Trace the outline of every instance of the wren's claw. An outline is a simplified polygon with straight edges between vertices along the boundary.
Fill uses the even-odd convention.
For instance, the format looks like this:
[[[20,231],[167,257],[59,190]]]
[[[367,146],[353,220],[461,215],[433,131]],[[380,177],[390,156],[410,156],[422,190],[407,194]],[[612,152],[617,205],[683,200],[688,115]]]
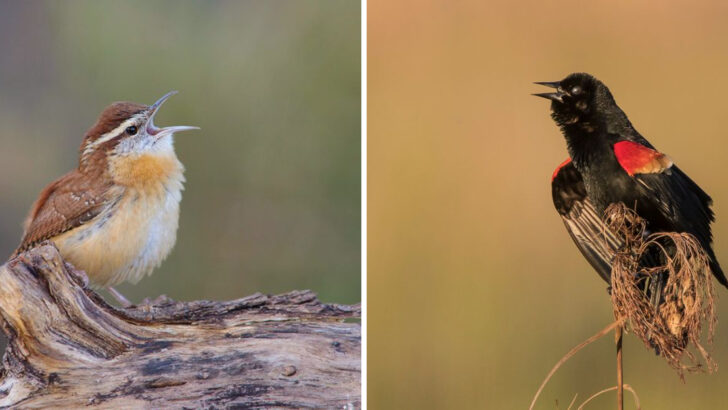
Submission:
[[[174,300],[163,294],[155,298],[156,299],[144,298],[138,306],[141,307],[150,307],[174,303]]]
[[[137,310],[147,313],[152,313],[153,309],[158,308],[163,305],[166,305],[174,303],[174,300],[163,294],[154,299],[150,299],[149,297],[143,299],[139,304],[134,306]]]

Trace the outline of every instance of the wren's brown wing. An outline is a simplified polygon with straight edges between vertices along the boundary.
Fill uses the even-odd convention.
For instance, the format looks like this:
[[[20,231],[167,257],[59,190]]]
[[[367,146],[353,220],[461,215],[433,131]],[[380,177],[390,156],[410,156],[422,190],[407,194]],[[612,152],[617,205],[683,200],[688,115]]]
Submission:
[[[20,245],[14,254],[24,251],[43,241],[86,223],[104,210],[108,203],[106,198],[110,185],[105,183],[97,183],[102,178],[94,178],[75,170],[65,175],[47,186],[33,206],[24,226],[24,235]]]
[[[612,261],[616,252],[624,242],[614,234],[606,225],[587,195],[582,177],[571,161],[567,160],[559,166],[553,174],[552,183],[553,202],[563,221],[568,232],[582,254],[602,278],[610,284]]]

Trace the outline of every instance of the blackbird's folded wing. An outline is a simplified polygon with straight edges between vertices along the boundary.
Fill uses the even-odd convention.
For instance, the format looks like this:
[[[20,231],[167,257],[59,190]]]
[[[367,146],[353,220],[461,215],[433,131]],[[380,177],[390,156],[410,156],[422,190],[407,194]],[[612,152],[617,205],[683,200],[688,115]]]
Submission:
[[[718,262],[712,246],[712,236],[710,224],[715,219],[711,206],[712,201],[709,195],[676,166],[672,166],[669,173],[635,175],[635,178],[649,195],[656,207],[671,224],[675,231],[692,233],[698,240],[710,258],[710,266],[713,274],[721,284],[728,287],[728,280]]]
[[[710,258],[710,266],[714,275],[721,284],[728,287],[728,281],[717,260],[712,247],[712,237],[710,224],[714,221],[714,215],[711,207],[712,201],[709,195],[704,191],[672,162],[668,156],[656,150],[644,140],[639,142],[629,141],[619,141],[613,147],[616,158],[624,170],[638,182],[646,198],[650,198],[656,210],[666,222],[664,226],[657,228],[691,233],[698,239]]]
[[[607,226],[587,196],[583,180],[580,173],[568,159],[554,173],[552,181],[552,192],[554,204],[562,219],[568,232],[583,255],[596,271],[608,284],[610,283],[612,262],[616,252],[624,243]]]

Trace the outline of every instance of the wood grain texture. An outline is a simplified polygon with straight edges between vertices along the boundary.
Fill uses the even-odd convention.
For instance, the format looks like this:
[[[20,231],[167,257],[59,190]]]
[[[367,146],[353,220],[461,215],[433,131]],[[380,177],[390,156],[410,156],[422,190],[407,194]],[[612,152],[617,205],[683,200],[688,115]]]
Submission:
[[[228,302],[199,301],[178,303],[165,298],[149,305],[120,310],[110,306],[85,286],[85,275],[63,261],[54,245],[46,243],[21,254],[0,267],[0,319],[9,341],[0,378],[0,406],[75,408],[85,406],[100,408],[256,408],[264,407],[317,408],[357,408],[361,406],[360,379],[360,325],[357,320],[344,320],[360,317],[360,306],[322,305],[311,291],[296,291],[276,296],[255,295]]]

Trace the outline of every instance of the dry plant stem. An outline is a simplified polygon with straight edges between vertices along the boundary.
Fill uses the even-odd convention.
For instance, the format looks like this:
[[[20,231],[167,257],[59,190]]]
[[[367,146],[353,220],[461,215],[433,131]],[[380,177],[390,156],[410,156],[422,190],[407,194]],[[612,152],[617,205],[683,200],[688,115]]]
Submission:
[[[567,410],[570,410],[573,406],[575,403],[578,396],[578,392],[573,398],[568,407]]]
[[[606,393],[613,390],[617,390],[618,386],[615,386],[602,390],[596,393],[591,396],[580,405],[576,410],[583,410],[584,408],[589,402],[602,394]],[[641,410],[641,405],[637,394],[635,390],[628,384],[624,384],[623,387],[624,389],[629,391],[632,393],[635,403],[636,409]]]
[[[617,326],[615,330],[615,335],[617,351],[617,398],[618,410],[623,410],[624,406],[623,393],[623,385],[624,387],[623,378],[623,348],[622,344],[623,334],[623,330],[622,326]]]
[[[715,294],[708,256],[694,236],[686,233],[662,232],[646,235],[646,222],[634,212],[622,204],[610,205],[605,214],[607,224],[624,239],[625,246],[616,253],[612,266],[611,294],[615,318],[629,321],[631,331],[642,340],[646,347],[656,350],[684,381],[684,372],[701,370],[709,372],[716,371],[717,365],[701,342],[703,328],[707,327],[706,343],[711,346],[716,322],[715,307]],[[661,283],[660,287],[646,286],[647,280]],[[700,354],[696,356],[690,349],[691,344]],[[659,292],[649,296],[648,292]]]
[[[546,377],[535,394],[530,405],[529,410],[533,409],[539,396],[547,383],[553,375],[562,365],[583,348],[604,336],[610,333],[612,329],[613,329],[621,324],[619,321],[615,321],[586,340],[573,348],[565,355],[560,359],[547,375]]]
[[[158,408],[360,408],[360,324],[343,322],[348,318],[359,318],[361,307],[321,304],[311,291],[296,291],[274,297],[258,294],[237,300],[221,302],[208,301],[178,302],[166,300],[126,309],[115,309],[84,286],[84,274],[63,261],[55,246],[46,244],[18,255],[0,268],[0,324],[9,341],[0,372],[0,407],[37,408],[80,408],[88,406],[117,409]]]

